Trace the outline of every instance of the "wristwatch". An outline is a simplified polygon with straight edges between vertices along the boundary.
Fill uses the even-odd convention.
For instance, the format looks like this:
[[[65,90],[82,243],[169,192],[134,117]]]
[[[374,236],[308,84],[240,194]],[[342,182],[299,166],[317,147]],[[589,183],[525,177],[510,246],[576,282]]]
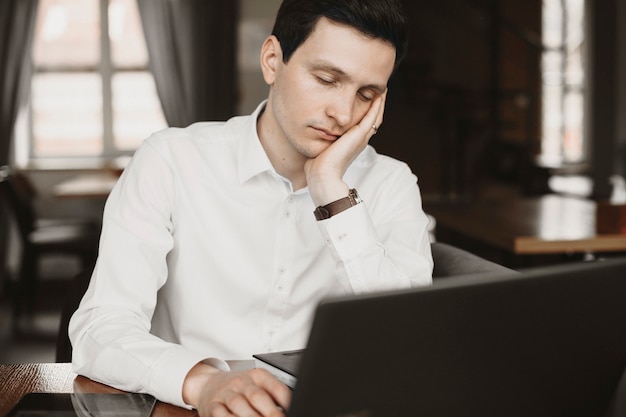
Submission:
[[[314,212],[316,220],[320,221],[321,220],[327,219],[341,212],[362,202],[362,199],[360,198],[356,189],[350,189],[348,196],[332,202],[326,205],[317,207]]]

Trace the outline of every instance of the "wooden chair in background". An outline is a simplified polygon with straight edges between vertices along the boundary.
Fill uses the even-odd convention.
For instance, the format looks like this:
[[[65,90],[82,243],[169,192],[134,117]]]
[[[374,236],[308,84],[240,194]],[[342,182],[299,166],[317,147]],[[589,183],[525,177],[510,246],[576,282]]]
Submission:
[[[19,333],[21,320],[27,313],[32,315],[40,274],[40,262],[43,257],[51,255],[70,255],[79,259],[83,270],[91,269],[96,260],[100,230],[99,224],[93,221],[77,219],[42,219],[38,217],[34,203],[37,193],[30,181],[24,174],[5,167],[0,167],[0,203],[5,206],[0,211],[5,217],[2,222],[11,230],[16,230],[21,248],[21,256],[17,276],[9,286],[13,312],[12,323],[14,332]]]

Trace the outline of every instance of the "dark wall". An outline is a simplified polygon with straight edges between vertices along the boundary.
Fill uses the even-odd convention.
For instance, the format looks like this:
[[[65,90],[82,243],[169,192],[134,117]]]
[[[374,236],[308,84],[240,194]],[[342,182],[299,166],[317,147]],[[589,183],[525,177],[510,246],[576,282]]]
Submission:
[[[384,126],[372,142],[378,151],[406,161],[418,176],[424,196],[460,196],[471,194],[480,183],[492,177],[519,182],[537,146],[538,136],[539,59],[541,54],[536,45],[540,38],[541,16],[541,1],[491,0],[405,0],[411,30],[408,56],[391,80]]]
[[[605,0],[597,2],[586,1],[586,24],[589,31],[587,35],[587,56],[588,64],[586,70],[586,129],[585,134],[588,139],[588,150],[591,155],[588,172],[594,183],[593,197],[598,200],[610,198],[612,187],[609,179],[613,174],[626,175],[626,55],[626,33],[623,28],[626,23],[626,2],[619,0]]]

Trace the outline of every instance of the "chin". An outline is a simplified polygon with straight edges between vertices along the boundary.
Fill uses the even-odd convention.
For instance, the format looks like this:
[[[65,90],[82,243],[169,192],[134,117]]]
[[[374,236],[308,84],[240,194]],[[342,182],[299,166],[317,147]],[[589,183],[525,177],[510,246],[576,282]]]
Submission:
[[[311,146],[296,148],[300,154],[308,159],[313,159],[317,157],[331,145],[325,142],[321,143],[310,144]]]
[[[328,146],[327,146],[322,149],[312,149],[302,153],[303,155],[304,156],[309,159],[313,159],[317,158],[320,154],[322,154],[324,150],[328,148]]]

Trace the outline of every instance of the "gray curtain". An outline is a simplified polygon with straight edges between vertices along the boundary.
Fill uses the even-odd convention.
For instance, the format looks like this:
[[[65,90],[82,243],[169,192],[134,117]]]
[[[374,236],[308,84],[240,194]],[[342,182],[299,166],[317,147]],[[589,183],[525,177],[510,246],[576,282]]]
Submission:
[[[38,0],[0,0],[0,178],[5,166],[9,165],[9,156],[14,127],[21,96],[26,93],[25,87],[29,85],[30,51],[38,2]],[[6,276],[6,257],[8,245],[8,235],[7,206],[0,200],[0,297],[2,294]]]
[[[25,92],[24,87],[28,85],[29,75],[29,60],[37,8],[38,0],[0,0],[0,166],[8,165],[9,161],[9,153],[11,146],[11,138],[21,96]]]
[[[238,1],[210,0],[137,0],[139,6],[149,54],[151,69],[155,77],[158,94],[169,126],[183,127],[197,121],[224,120],[234,115],[236,110],[236,32],[238,16]]]

